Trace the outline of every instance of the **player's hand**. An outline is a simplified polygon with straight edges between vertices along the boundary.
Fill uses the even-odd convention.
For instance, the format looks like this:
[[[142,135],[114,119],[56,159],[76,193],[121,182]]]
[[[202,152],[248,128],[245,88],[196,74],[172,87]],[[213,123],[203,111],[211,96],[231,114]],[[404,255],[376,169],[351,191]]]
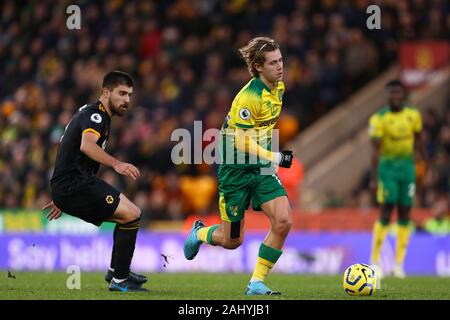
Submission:
[[[291,167],[293,158],[293,152],[290,150],[280,151],[281,159],[279,165],[280,167],[289,168]]]
[[[42,209],[43,210],[47,210],[45,209],[51,208],[51,209],[47,215],[47,219],[50,220],[61,218],[62,212],[51,200],[51,202],[45,205]]]
[[[120,174],[128,177],[133,180],[135,180],[140,176],[140,172],[139,171],[136,167],[131,164],[122,162],[119,162],[117,165],[113,166],[113,168],[116,172]]]

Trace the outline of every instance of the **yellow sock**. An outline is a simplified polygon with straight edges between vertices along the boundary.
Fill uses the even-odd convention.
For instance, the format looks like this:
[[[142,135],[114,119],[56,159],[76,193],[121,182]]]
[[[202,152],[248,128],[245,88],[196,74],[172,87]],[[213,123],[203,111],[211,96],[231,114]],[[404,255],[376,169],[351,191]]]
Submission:
[[[382,247],[389,230],[389,225],[383,225],[380,221],[376,221],[373,228],[372,244],[371,257],[371,263],[378,264],[379,264],[380,260],[381,250]]]
[[[254,270],[252,276],[251,281],[264,281],[266,277],[281,255],[282,251],[278,249],[270,247],[263,243],[262,243],[260,247],[257,262]]]
[[[197,236],[198,240],[200,240],[205,243],[213,244],[212,235],[215,229],[216,229],[221,225],[216,224],[208,227],[204,227],[198,230],[197,232]]]
[[[405,224],[398,224],[397,232],[396,251],[396,264],[399,265],[403,265],[406,254],[407,248],[409,241],[410,232],[407,223]]]
[[[275,264],[271,262],[262,258],[258,257],[256,265],[252,275],[252,280],[259,281],[264,281],[266,277],[267,276],[274,265]]]

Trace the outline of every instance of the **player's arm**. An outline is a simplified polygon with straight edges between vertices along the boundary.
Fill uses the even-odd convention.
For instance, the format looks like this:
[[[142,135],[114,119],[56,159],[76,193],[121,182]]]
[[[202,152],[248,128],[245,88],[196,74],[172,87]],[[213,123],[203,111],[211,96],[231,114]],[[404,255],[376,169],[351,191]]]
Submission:
[[[427,162],[427,158],[426,149],[424,138],[422,134],[422,127],[423,129],[422,119],[420,114],[418,110],[414,119],[414,147],[415,153],[419,155],[420,159],[426,163]]]
[[[110,155],[101,148],[97,143],[97,142],[100,137],[96,132],[88,131],[85,130],[82,134],[82,137],[80,147],[80,151],[93,160],[102,164],[110,167],[120,174],[124,175],[134,180],[139,177],[140,173],[136,167],[131,164],[122,162]]]
[[[376,181],[377,174],[377,170],[379,162],[381,151],[381,140],[376,138],[372,138],[371,142],[372,144],[372,149],[373,149],[371,161],[371,169],[370,171],[371,175],[371,179],[373,179]]]
[[[424,140],[422,135],[421,132],[417,132],[419,133],[415,133],[415,137],[414,146],[416,154],[418,154],[421,160],[426,162],[427,160],[426,149]]]
[[[381,153],[381,147],[382,143],[380,139],[374,138],[372,138],[372,153],[370,171],[369,189],[373,197],[377,197],[377,189],[378,187],[377,182],[377,178],[378,166]]]
[[[289,168],[291,166],[293,157],[292,151],[288,150],[279,152],[273,152],[264,148],[255,141],[251,135],[248,130],[241,129],[237,128],[235,136],[236,148],[240,151],[256,156],[269,162],[275,163],[280,166]]]
[[[369,123],[369,135],[371,140],[372,148],[372,153],[370,169],[370,184],[369,186],[372,192],[376,192],[377,186],[377,174],[379,161],[381,154],[382,141],[383,133],[383,127],[381,123],[381,119],[379,115],[375,114],[370,118]]]
[[[263,147],[255,141],[253,132],[254,132],[255,121],[257,118],[258,112],[261,108],[261,100],[256,96],[250,94],[242,96],[238,100],[236,108],[234,108],[234,117],[236,125],[235,140],[236,149],[242,152],[247,153],[250,155],[256,156],[266,161],[274,163],[280,166],[289,168],[291,165],[293,156],[292,151],[288,150],[280,152],[273,152]]]

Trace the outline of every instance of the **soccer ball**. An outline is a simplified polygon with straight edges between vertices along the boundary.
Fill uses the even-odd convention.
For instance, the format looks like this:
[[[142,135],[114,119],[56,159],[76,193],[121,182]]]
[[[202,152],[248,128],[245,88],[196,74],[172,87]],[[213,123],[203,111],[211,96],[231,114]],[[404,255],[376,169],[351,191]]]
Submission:
[[[369,296],[374,294],[378,286],[378,276],[373,268],[366,264],[354,264],[346,269],[343,278],[343,287],[346,293],[353,296]]]

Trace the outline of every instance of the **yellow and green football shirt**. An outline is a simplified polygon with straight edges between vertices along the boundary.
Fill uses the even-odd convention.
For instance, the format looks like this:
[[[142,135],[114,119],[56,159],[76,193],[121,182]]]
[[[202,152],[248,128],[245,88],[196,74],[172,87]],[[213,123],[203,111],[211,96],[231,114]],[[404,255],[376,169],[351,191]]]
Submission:
[[[388,106],[386,106],[372,116],[369,121],[369,136],[373,139],[381,139],[382,143],[381,148],[381,159],[389,159],[393,160],[398,159],[410,159],[414,158],[414,144],[415,134],[420,132],[422,129],[422,121],[420,113],[417,109],[411,106],[405,106],[400,112],[392,112]]]
[[[285,90],[285,87],[282,81],[278,81],[277,87],[272,90],[259,78],[255,77],[250,80],[240,91],[233,100],[231,108],[222,127],[222,164],[242,168],[270,166],[270,163],[267,158],[273,159],[273,153],[270,152],[272,143],[272,133],[281,112],[283,95]],[[250,157],[251,152],[247,144],[246,149],[238,148],[236,142],[240,139],[252,138],[260,147],[270,151],[264,152],[259,148],[257,157]]]
[[[399,204],[405,206],[412,206],[415,192],[415,181],[416,179],[414,161],[414,144],[415,134],[422,130],[422,121],[419,111],[413,107],[406,107],[398,112],[392,112],[389,107],[384,107],[370,118],[369,134],[372,139],[381,139],[381,155],[377,170],[377,199],[380,204]]]

